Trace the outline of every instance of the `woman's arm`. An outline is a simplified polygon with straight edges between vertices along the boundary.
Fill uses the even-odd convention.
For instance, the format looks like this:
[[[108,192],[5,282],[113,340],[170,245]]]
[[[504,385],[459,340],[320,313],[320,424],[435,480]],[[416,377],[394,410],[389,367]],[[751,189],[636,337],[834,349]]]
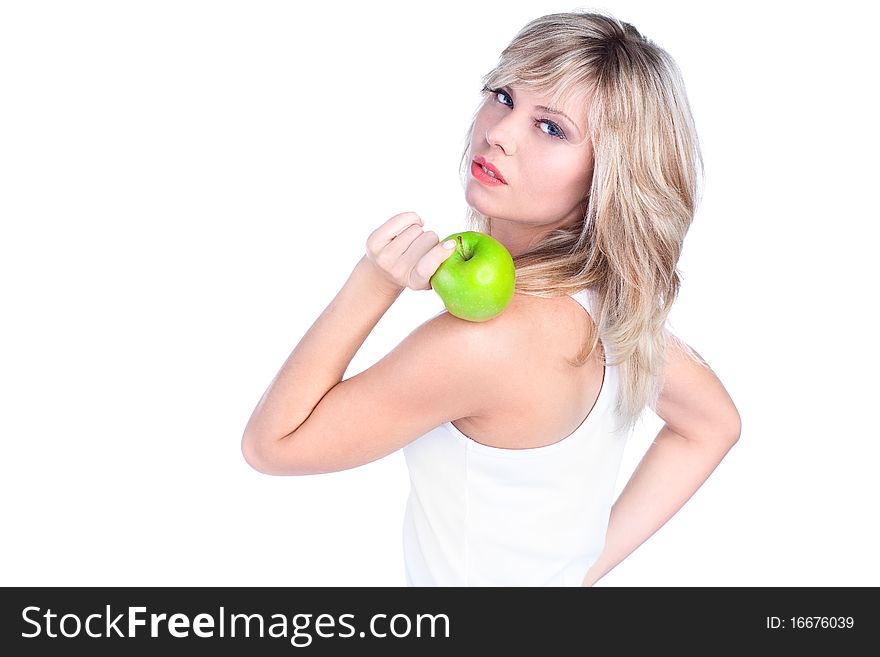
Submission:
[[[367,240],[366,253],[356,265],[342,288],[310,328],[289,356],[257,404],[244,430],[241,447],[245,459],[251,464],[266,463],[277,456],[283,444],[288,442],[304,424],[322,400],[328,398],[331,390],[338,388],[347,367],[374,327],[406,287],[414,289],[430,289],[430,277],[452,251],[440,246],[435,232],[422,230],[422,221],[416,213],[406,212],[394,216],[374,231]],[[357,382],[367,381],[369,377],[360,376]],[[287,459],[291,450],[284,449]]]
[[[261,441],[281,438],[292,434],[307,418],[324,395],[341,380],[353,357],[381,318],[403,291],[403,287],[390,285],[379,276],[365,255],[356,265],[342,288],[309,329],[289,356],[259,401],[245,428],[242,448],[245,453],[259,449]]]
[[[612,508],[603,551],[585,576],[583,586],[591,586],[644,542],[681,508],[704,482],[740,437],[741,421],[736,407],[719,379],[698,353],[674,337],[669,349],[662,388],[656,411],[665,423]],[[686,349],[690,349],[699,361],[686,355]]]
[[[736,441],[738,437],[722,434],[699,441],[690,440],[674,432],[666,425],[660,431],[612,508],[603,551],[584,577],[583,586],[591,586],[630,554],[676,513],[704,482]]]

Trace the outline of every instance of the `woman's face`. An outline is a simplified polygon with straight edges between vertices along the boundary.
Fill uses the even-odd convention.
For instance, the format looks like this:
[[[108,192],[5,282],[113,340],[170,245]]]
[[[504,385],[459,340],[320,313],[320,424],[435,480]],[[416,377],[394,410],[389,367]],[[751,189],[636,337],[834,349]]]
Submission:
[[[583,218],[593,168],[592,145],[586,134],[587,98],[568,99],[560,109],[567,117],[535,107],[550,104],[546,98],[517,86],[506,86],[488,93],[478,112],[471,137],[469,172],[465,193],[467,204],[492,219],[492,234],[510,249],[520,252],[535,238],[557,227],[572,224]],[[482,156],[497,168],[506,184],[485,183],[475,176],[473,158]]]

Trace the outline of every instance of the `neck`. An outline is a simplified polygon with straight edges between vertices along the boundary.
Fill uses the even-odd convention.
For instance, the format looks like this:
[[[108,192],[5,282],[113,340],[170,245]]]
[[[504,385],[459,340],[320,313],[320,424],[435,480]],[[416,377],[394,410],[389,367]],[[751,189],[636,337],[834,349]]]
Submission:
[[[516,257],[526,251],[536,239],[540,236],[541,232],[524,225],[518,225],[512,222],[490,219],[490,235],[494,238],[501,242],[510,253],[512,257]]]

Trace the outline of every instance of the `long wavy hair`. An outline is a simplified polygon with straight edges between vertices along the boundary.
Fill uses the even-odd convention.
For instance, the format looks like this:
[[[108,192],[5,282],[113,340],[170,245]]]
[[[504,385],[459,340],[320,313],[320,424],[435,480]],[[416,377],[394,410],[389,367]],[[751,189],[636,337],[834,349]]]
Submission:
[[[589,108],[583,108],[588,121],[594,163],[584,216],[573,226],[552,230],[514,258],[517,292],[531,296],[558,297],[589,288],[593,298],[593,329],[572,364],[580,366],[587,362],[602,341],[603,364],[618,367],[620,385],[615,408],[620,428],[629,433],[636,425],[646,405],[656,410],[668,348],[674,343],[688,356],[708,369],[708,364],[666,327],[668,315],[680,289],[681,278],[676,266],[699,200],[704,169],[697,133],[679,68],[667,52],[644,36],[632,25],[603,13],[577,11],[545,15],[526,24],[503,51],[496,66],[484,76],[482,93],[512,84],[549,97],[555,107],[566,97],[591,97]],[[469,229],[491,234],[491,219],[470,207],[465,218]],[[460,168],[461,182],[465,186],[469,169],[468,153],[478,108],[467,133]]]

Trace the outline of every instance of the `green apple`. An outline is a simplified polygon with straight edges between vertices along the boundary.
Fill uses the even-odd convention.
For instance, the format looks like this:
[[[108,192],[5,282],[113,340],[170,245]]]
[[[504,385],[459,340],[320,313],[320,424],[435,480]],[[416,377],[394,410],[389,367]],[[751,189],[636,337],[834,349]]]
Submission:
[[[430,280],[431,286],[438,294],[451,314],[465,320],[479,322],[491,319],[501,314],[514,295],[515,283],[515,269],[513,259],[505,246],[489,235],[474,231],[466,231],[449,235],[442,242],[453,238],[457,243],[455,250],[438,268]]]

